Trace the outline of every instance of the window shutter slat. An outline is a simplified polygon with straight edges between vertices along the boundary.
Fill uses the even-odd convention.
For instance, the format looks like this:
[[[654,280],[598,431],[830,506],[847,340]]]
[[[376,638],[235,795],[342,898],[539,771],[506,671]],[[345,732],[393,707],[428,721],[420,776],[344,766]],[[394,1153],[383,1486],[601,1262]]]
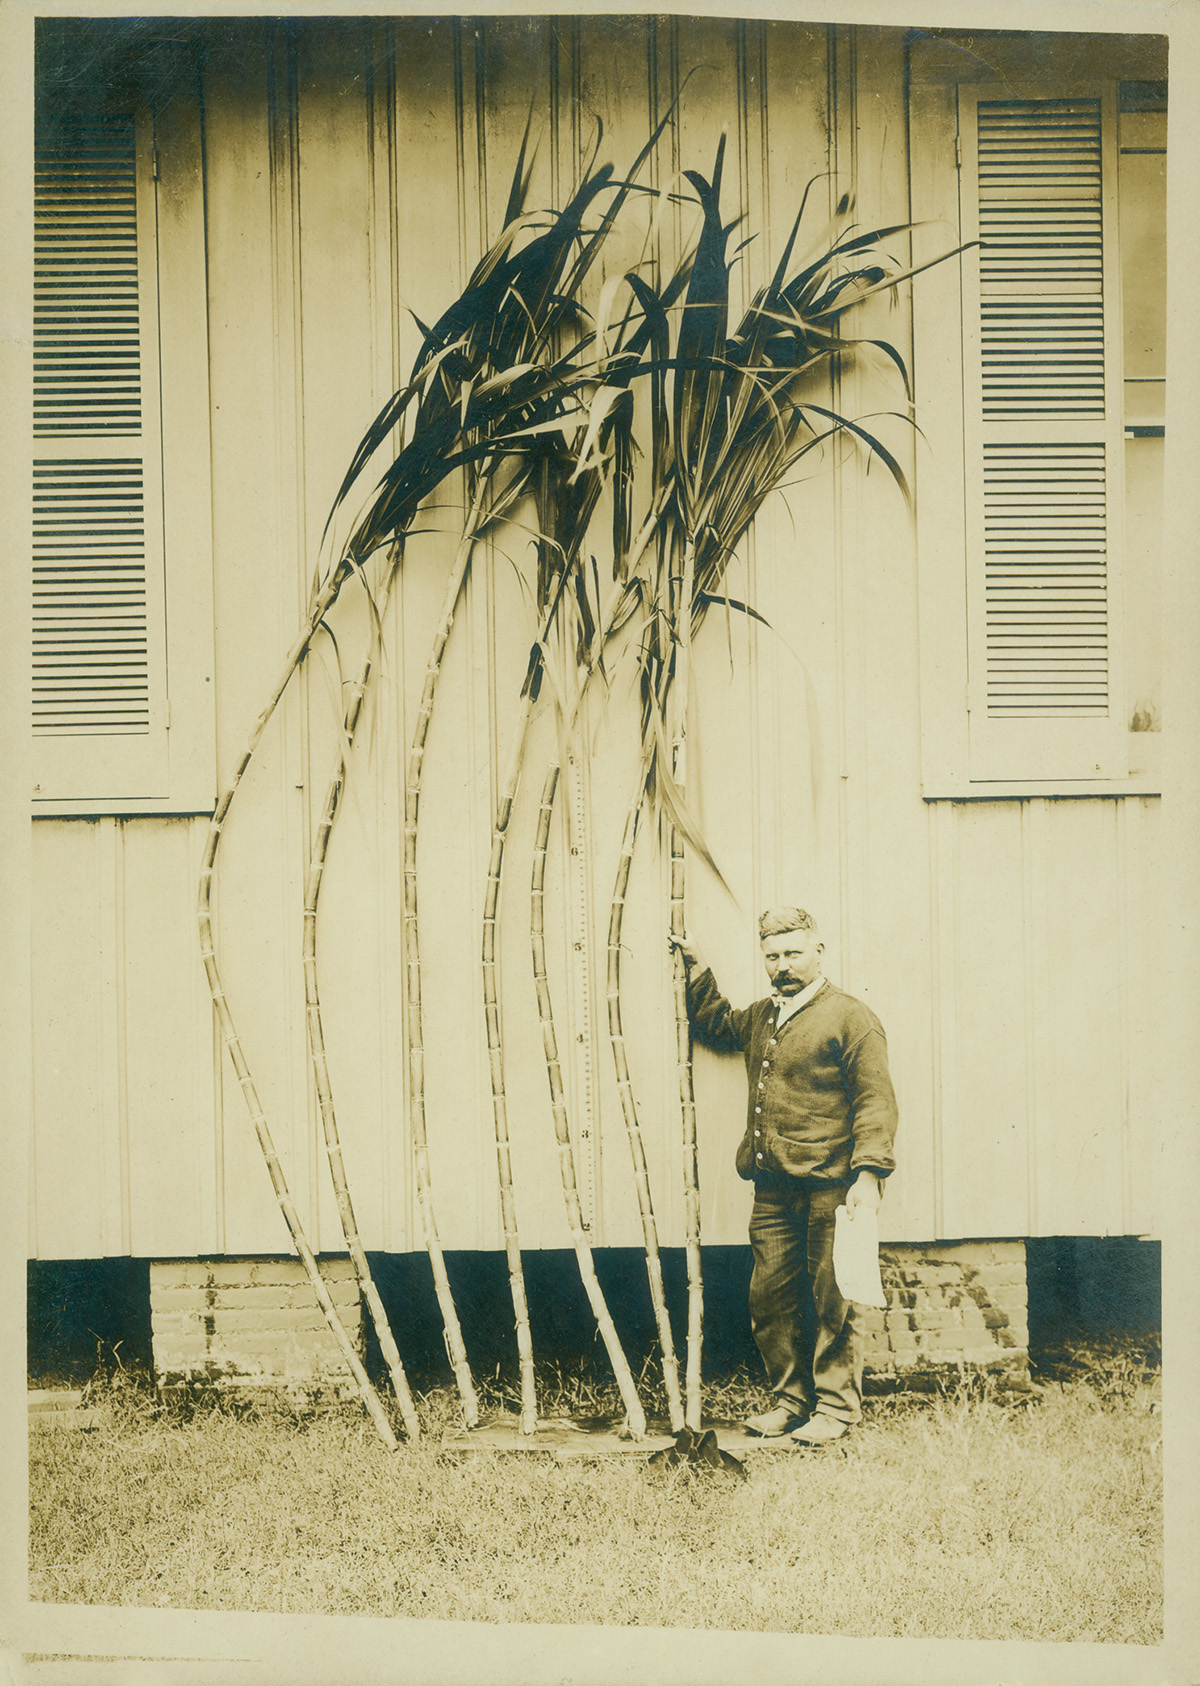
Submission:
[[[985,579],[987,636],[986,696],[988,713],[1039,717],[1065,712],[1107,715],[1107,642],[1105,469],[1103,445],[984,444]],[[1064,638],[1062,642],[1044,636],[1050,626]]]
[[[1093,777],[1122,771],[1116,682],[1114,510],[1120,471],[1112,434],[1115,377],[1109,216],[1112,124],[1101,94],[1067,98],[989,97],[984,89],[961,90],[963,235],[978,242],[964,298],[966,355],[968,583],[971,778]]]
[[[978,107],[978,205],[980,340],[984,417],[1008,419],[1033,415],[1104,415],[1103,229],[1099,101],[980,101]],[[1057,296],[1042,302],[1051,288]]]
[[[34,318],[34,433],[137,436],[141,430],[138,252],[135,119],[131,114],[79,117],[62,132],[39,135],[35,155]]]
[[[37,460],[34,465],[33,705],[35,734],[147,733],[150,729],[145,532],[142,465],[140,458],[61,462]]]

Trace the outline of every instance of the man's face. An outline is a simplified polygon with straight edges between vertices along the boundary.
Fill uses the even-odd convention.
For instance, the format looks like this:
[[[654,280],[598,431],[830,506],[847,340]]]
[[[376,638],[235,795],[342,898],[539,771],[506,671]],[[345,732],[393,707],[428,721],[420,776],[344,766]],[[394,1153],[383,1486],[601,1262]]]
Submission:
[[[765,966],[774,990],[782,996],[793,996],[815,980],[820,974],[824,945],[814,931],[799,929],[764,938],[761,945]]]

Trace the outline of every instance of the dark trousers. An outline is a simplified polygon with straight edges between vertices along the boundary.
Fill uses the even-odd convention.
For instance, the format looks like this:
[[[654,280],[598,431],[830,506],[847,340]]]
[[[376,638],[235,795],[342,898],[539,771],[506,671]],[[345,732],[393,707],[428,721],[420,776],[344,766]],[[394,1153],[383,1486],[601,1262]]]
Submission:
[[[861,1416],[862,1344],[855,1306],[840,1295],[834,1277],[832,1257],[835,1209],[846,1200],[844,1187],[814,1188],[782,1175],[757,1179],[749,1233],[754,1263],[749,1295],[751,1325],[774,1395],[801,1413],[815,1410],[852,1424]]]

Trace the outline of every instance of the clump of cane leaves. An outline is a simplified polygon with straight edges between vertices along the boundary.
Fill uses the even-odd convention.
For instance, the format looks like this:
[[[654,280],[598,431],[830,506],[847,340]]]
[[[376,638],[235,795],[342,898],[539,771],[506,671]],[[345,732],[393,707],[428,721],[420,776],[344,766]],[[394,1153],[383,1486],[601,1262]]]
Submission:
[[[680,305],[636,272],[627,277],[642,310],[648,343],[651,507],[657,511],[654,545],[645,552],[649,566],[632,585],[640,595],[641,635],[638,653],[642,754],[627,814],[611,906],[608,947],[610,1040],[630,1139],[639,1131],[621,1021],[620,950],[624,905],[640,816],[646,799],[668,832],[671,861],[670,930],[678,938],[686,930],[684,840],[716,870],[686,803],[686,711],[693,638],[714,602],[755,614],[751,606],[732,602],[724,587],[729,563],[767,497],[787,485],[804,459],[837,439],[851,439],[884,465],[908,502],[909,491],[901,466],[879,437],[825,400],[825,386],[850,357],[870,348],[892,361],[909,396],[906,367],[898,351],[884,340],[844,338],[840,322],[851,310],[918,273],[887,256],[884,242],[907,231],[908,223],[858,232],[849,222],[850,196],[838,204],[832,243],[792,274],[792,262],[806,207],[807,192],[770,280],[737,322],[731,322],[729,237],[738,223],[723,223],[720,205],[725,140],[722,136],[710,179],[685,171],[700,206],[702,223],[685,297]],[[702,1302],[696,1137],[685,970],[676,950],[674,968],[677,1057],[683,1129],[689,1316],[686,1417],[691,1428],[699,1429]]]
[[[505,1234],[511,1274],[519,1259],[509,1157],[499,994],[496,983],[497,917],[508,827],[523,767],[528,730],[545,679],[549,678],[559,747],[545,771],[531,871],[531,953],[566,1213],[582,1281],[613,1368],[633,1435],[645,1433],[645,1411],[600,1286],[582,1217],[545,959],[544,880],[549,831],[564,749],[571,738],[589,679],[603,670],[603,589],[594,556],[587,568],[582,552],[605,486],[611,490],[613,575],[620,581],[652,530],[646,523],[635,540],[630,527],[632,465],[636,447],[631,434],[632,379],[640,370],[647,333],[630,306],[618,322],[606,318],[617,291],[610,282],[602,291],[595,385],[588,404],[529,430],[536,465],[529,481],[536,512],[535,599],[539,625],[530,649],[506,771],[500,783],[484,899],[483,948],[484,1005]],[[521,1429],[537,1426],[532,1401],[532,1348],[518,1319],[522,1381]]]
[[[653,510],[635,537],[631,530],[631,490],[636,446],[630,429],[633,379],[641,374],[648,330],[630,300],[620,320],[607,319],[617,290],[610,281],[601,296],[599,337],[604,378],[591,399],[585,428],[578,425],[567,449],[570,421],[546,427],[550,446],[533,481],[538,531],[537,601],[540,613],[539,630],[530,651],[510,761],[497,808],[485,901],[483,941],[486,1021],[498,1141],[503,1113],[503,1057],[495,976],[496,918],[506,833],[522,765],[526,735],[544,677],[550,677],[559,747],[546,768],[539,806],[531,876],[531,956],[566,1212],[583,1284],[613,1368],[632,1434],[642,1437],[647,1422],[631,1370],[600,1287],[582,1217],[546,965],[544,927],[544,882],[549,833],[563,756],[577,726],[585,694],[593,678],[605,675],[605,649],[630,612],[625,581],[653,534]],[[647,1173],[640,1137],[631,1137],[653,1299],[657,1313],[672,1417],[682,1419],[675,1362],[665,1304]],[[608,603],[595,558],[585,567],[581,553],[604,483],[612,493],[612,576],[618,592]],[[675,297],[686,282],[691,257],[686,255],[666,292]]]
[[[502,233],[473,273],[463,293],[432,329],[422,328],[423,342],[410,379],[384,406],[356,450],[332,508],[326,532],[383,447],[392,446],[394,455],[332,565],[318,571],[303,624],[213,815],[202,864],[198,900],[201,949],[215,1009],[285,1221],[326,1317],[382,1438],[396,1444],[389,1423],[337,1316],[291,1197],[219,973],[212,920],[212,894],[218,850],[234,799],[268,723],[347,582],[354,579],[368,592],[376,626],[420,509],[456,470],[464,472],[470,506],[430,656],[406,782],[405,819],[405,928],[408,978],[410,1090],[421,1212],[450,1351],[468,1422],[477,1421],[477,1406],[438,1241],[429,1182],[423,1087],[419,959],[416,916],[416,837],[421,765],[440,664],[474,546],[489,521],[517,503],[536,459],[527,440],[596,388],[585,336],[566,333],[578,320],[577,292],[629,188],[591,156],[579,187],[563,212],[522,212],[529,179],[523,140]],[[316,909],[325,858],[346,775],[346,752],[358,720],[372,662],[368,656],[353,687],[316,843],[305,897],[305,969],[310,1041],[340,1215],[387,1356],[409,1434],[418,1431],[403,1372],[361,1249],[341,1161],[321,1030],[315,958]],[[585,217],[600,193],[615,195],[597,225],[585,229]]]

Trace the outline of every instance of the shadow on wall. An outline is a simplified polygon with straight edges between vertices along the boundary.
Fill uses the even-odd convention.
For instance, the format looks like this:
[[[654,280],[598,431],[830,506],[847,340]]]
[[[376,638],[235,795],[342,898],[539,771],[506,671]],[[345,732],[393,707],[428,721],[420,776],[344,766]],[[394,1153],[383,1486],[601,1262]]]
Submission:
[[[149,1260],[113,1258],[97,1260],[29,1261],[27,1268],[27,1348],[28,1379],[30,1387],[81,1386],[99,1370],[114,1371],[119,1367],[146,1372],[152,1365]]]
[[[524,1264],[533,1346],[537,1360],[572,1362],[593,1357],[607,1370],[607,1360],[581,1282],[574,1253],[566,1249],[526,1253]],[[516,1362],[511,1299],[505,1257],[501,1253],[459,1252],[445,1255],[471,1365],[482,1375]],[[405,1362],[418,1379],[433,1372],[448,1379],[440,1318],[426,1256],[414,1255],[371,1255],[370,1262]],[[757,1360],[746,1312],[751,1263],[748,1247],[716,1247],[704,1250],[706,1372],[720,1373]],[[639,1249],[597,1249],[594,1254],[597,1275],[635,1375],[656,1351],[656,1333],[643,1252]],[[665,1288],[678,1352],[686,1337],[686,1270],[684,1249],[663,1248],[661,1253]],[[376,1358],[373,1330],[367,1327],[368,1363]]]
[[[1054,1237],[1029,1239],[1026,1244],[1030,1350],[1035,1355],[1039,1347],[1065,1338],[1147,1332],[1161,1329],[1161,1242],[1126,1236],[1114,1237]]]
[[[27,1272],[28,1375],[31,1387],[81,1386],[97,1371],[153,1369],[148,1260],[122,1259],[29,1261]],[[422,1252],[402,1255],[372,1254],[369,1260],[407,1369],[420,1386],[451,1379],[428,1257]],[[575,1361],[593,1354],[603,1366],[606,1362],[572,1251],[526,1253],[524,1262],[534,1348],[539,1359]],[[503,1252],[447,1252],[447,1267],[472,1368],[483,1375],[516,1360],[507,1266]],[[757,1360],[745,1312],[751,1264],[748,1247],[705,1249],[706,1367],[717,1373]],[[655,1349],[655,1326],[641,1249],[606,1249],[595,1252],[598,1276],[631,1362],[639,1369]],[[682,1347],[686,1328],[686,1269],[683,1249],[662,1249],[663,1272],[677,1341]],[[373,1374],[383,1369],[370,1319],[366,1319],[367,1363]]]
[[[152,1368],[148,1260],[120,1259],[29,1262],[27,1282],[29,1382],[34,1387],[81,1385],[100,1368]],[[1132,1238],[1052,1237],[1027,1241],[1030,1352],[1064,1339],[1154,1331],[1161,1322],[1160,1243]],[[572,1253],[565,1250],[526,1254],[525,1267],[535,1353],[543,1359],[604,1358]],[[422,1384],[450,1377],[427,1256],[372,1254],[370,1261],[407,1367]],[[473,1368],[482,1374],[516,1360],[506,1264],[502,1253],[447,1253],[447,1263]],[[704,1249],[706,1371],[716,1375],[744,1364],[758,1367],[746,1311],[751,1264],[747,1246]],[[654,1350],[654,1327],[642,1252],[634,1249],[603,1249],[595,1254],[598,1275],[635,1371]],[[676,1342],[684,1337],[686,1282],[683,1249],[662,1250],[666,1292],[676,1315]],[[368,1322],[368,1362],[377,1369],[380,1360]]]

